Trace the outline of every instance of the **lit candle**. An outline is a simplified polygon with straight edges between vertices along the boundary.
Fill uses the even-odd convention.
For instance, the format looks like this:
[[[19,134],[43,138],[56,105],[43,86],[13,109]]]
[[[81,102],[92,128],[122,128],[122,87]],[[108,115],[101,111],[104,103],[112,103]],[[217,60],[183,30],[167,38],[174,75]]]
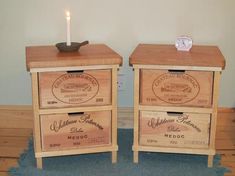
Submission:
[[[71,36],[70,31],[70,13],[68,10],[66,13],[67,27],[67,40],[66,44],[67,46],[71,46],[71,39],[70,36],[71,38],[70,34]]]

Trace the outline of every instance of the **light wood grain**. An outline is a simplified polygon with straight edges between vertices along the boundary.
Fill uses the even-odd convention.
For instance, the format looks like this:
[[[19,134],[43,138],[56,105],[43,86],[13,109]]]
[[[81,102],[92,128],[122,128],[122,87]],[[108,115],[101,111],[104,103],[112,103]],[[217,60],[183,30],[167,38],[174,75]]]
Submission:
[[[24,129],[18,128],[0,128],[0,137],[4,136],[13,137],[27,137],[31,135],[32,135],[32,127],[28,128],[22,128]]]
[[[176,113],[170,114],[165,112],[147,111],[140,111],[140,145],[147,146],[159,146],[185,148],[204,148],[204,149],[209,147],[209,134],[210,118],[210,114],[196,114],[192,113],[174,114]]]
[[[134,69],[134,125],[133,148],[132,146],[133,154],[133,161],[134,163],[138,163],[138,156],[139,136],[139,99],[140,75],[140,69]]]
[[[66,73],[68,72],[51,72],[39,73],[39,86],[40,104],[40,108],[61,108],[68,107],[91,106],[96,106],[107,105],[111,104],[111,70],[87,70],[89,71]]]
[[[33,115],[32,110],[25,110],[27,111],[21,110],[23,111],[17,110],[13,110],[13,111],[6,109],[2,109],[0,112],[0,119],[1,123],[0,124],[0,128],[32,128],[33,124]]]
[[[37,158],[46,157],[60,156],[71,155],[86,154],[91,153],[95,153],[108,152],[117,151],[118,149],[118,147],[117,146],[113,147],[115,146],[102,146],[104,147],[98,146],[100,147],[84,148],[76,149],[66,150],[56,151],[52,151],[36,153],[35,154]]]
[[[235,138],[234,131],[235,133],[235,127],[233,130],[229,131],[220,131],[217,127],[216,135],[216,139],[219,140],[223,139],[226,140],[234,140]],[[226,126],[222,127],[225,128],[226,128]]]
[[[33,129],[34,143],[34,151],[37,152],[41,152],[41,140],[40,127],[40,123],[39,106],[39,92],[38,77],[38,73],[31,73],[31,77],[32,91],[33,107],[34,119],[33,117],[34,123]],[[40,158],[37,158],[37,166],[38,168],[42,168],[42,163]]]
[[[24,150],[27,146],[22,147],[21,145],[21,147],[16,145],[17,146],[12,147],[4,146],[0,146],[0,156],[3,157],[11,157],[16,158],[20,156],[20,155]]]
[[[82,66],[66,67],[62,67],[64,66],[59,67],[55,67],[39,68],[32,68],[31,67],[30,72],[36,72],[40,73],[47,72],[53,72],[68,71],[85,70],[93,70],[108,69],[112,69],[113,67],[113,65],[93,65],[89,66]],[[119,65],[116,66],[119,67]]]
[[[200,71],[222,71],[222,68],[218,67],[211,67],[195,66],[180,66],[164,65],[140,65],[137,64],[133,65],[133,68],[145,69],[149,69],[166,70],[183,70]]]
[[[175,66],[173,65],[182,66],[188,66],[211,67],[216,67],[223,68],[224,70],[225,65],[225,61],[223,56],[218,47],[214,46],[196,46],[194,45],[190,51],[191,52],[183,52],[177,51],[177,50],[174,45],[167,45],[147,44],[139,44],[131,55],[130,58],[130,64],[133,65],[133,64],[140,65],[168,65]]]
[[[218,151],[219,150],[230,149],[235,150],[235,140],[233,139],[228,139],[230,140],[226,139],[218,139],[217,141],[216,139],[215,145]],[[235,151],[234,152],[235,154]]]
[[[211,117],[210,135],[210,139],[209,146],[210,149],[215,149],[215,139],[216,135],[217,117],[218,106],[219,94],[219,88],[220,84],[221,72],[214,72],[213,92],[213,104],[212,102],[213,111]],[[208,158],[208,167],[212,167],[213,165],[213,155],[209,155]]]
[[[10,167],[17,167],[18,165],[18,158],[0,158],[0,172],[7,172]]]
[[[112,137],[112,143],[113,147],[116,147],[117,145],[117,91],[118,93],[117,86],[117,80],[118,82],[117,78],[118,72],[116,71],[118,71],[116,67],[113,67],[112,70],[112,117],[111,124],[112,128],[111,126],[112,133],[111,131]],[[112,163],[116,163],[117,161],[117,151],[112,151]]]
[[[203,71],[186,71],[182,72],[163,70],[149,70],[141,69],[140,90],[140,105],[165,106],[172,106],[195,107],[211,107],[212,101],[212,94],[213,72]]]
[[[107,105],[109,106],[95,106],[79,107],[64,108],[60,108],[46,109],[40,109],[39,112],[41,115],[46,114],[53,114],[58,113],[56,114],[62,113],[83,112],[97,111],[101,111],[112,110],[112,105]]]
[[[0,137],[0,146],[3,147],[13,147],[18,146],[23,148],[27,147],[29,138],[27,137],[23,137],[15,136],[11,137],[7,136],[4,136]]]
[[[101,111],[99,112],[85,112],[81,114],[61,114],[41,115],[41,124],[42,146],[42,151],[51,151],[67,150],[77,148],[92,147],[110,145],[111,143],[111,111]]]
[[[212,113],[213,109],[212,108],[208,108],[192,107],[185,107],[181,106],[183,107],[169,106],[151,106],[143,105],[139,105],[139,110],[152,111],[167,111],[180,112],[184,112],[201,113]]]
[[[79,52],[75,52],[63,53],[59,52],[55,46],[32,46],[26,47],[26,57],[27,69],[28,71],[33,68],[37,68],[66,67],[87,66],[88,65],[115,65],[113,64],[121,65],[122,63],[122,57],[110,48],[107,46],[103,44],[90,44],[80,48]]]
[[[136,148],[133,147],[133,150],[137,151],[154,152],[172,153],[187,154],[192,154],[209,155],[213,155],[215,154],[215,150],[207,149],[202,149],[188,148],[184,148],[182,151],[182,148],[178,148],[174,147],[175,148],[166,147],[162,147],[146,146],[139,146]]]

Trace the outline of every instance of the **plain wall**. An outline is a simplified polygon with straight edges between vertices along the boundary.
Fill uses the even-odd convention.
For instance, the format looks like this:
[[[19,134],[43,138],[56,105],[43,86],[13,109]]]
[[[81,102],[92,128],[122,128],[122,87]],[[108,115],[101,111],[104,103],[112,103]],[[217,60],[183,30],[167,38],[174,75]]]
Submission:
[[[177,36],[182,35],[187,35],[193,38],[194,44],[211,45],[218,45],[226,59],[226,68],[222,75],[220,98],[220,106],[229,107],[235,107],[235,49],[234,45],[235,41],[235,0],[179,0],[175,1],[171,0],[0,0],[0,104],[4,105],[9,104],[31,104],[31,87],[30,74],[26,72],[25,59],[25,46],[34,45],[53,45],[58,42],[65,41],[66,37],[66,29],[65,10],[70,10],[71,14],[71,26],[72,40],[79,42],[88,40],[92,43],[104,43],[108,45],[117,52],[124,57],[124,64],[120,71],[122,78],[125,82],[124,86],[125,90],[119,92],[119,106],[124,107],[133,106],[133,75],[132,68],[128,65],[130,55],[138,43],[146,43],[173,44]]]

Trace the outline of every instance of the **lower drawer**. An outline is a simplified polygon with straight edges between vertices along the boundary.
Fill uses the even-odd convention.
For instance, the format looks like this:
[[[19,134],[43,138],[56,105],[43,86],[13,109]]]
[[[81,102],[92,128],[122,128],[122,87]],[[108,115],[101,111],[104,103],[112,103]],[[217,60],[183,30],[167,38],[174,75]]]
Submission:
[[[140,111],[140,135],[139,141],[140,145],[149,146],[173,147],[186,148],[208,148],[209,144],[210,114],[204,114],[184,113],[166,112],[144,111]]]
[[[42,115],[40,116],[41,122],[42,151],[61,150],[68,149],[85,147],[104,146],[111,144],[111,111],[102,111],[100,112],[92,112],[78,113],[60,114]]]

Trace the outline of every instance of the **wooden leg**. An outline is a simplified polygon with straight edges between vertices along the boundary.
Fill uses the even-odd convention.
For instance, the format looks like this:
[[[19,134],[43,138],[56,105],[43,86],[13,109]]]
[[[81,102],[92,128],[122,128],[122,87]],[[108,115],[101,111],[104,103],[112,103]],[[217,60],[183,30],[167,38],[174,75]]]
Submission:
[[[117,147],[117,66],[113,66],[112,71],[112,120],[111,118],[112,122],[112,145],[116,147]],[[112,151],[112,163],[116,163],[117,161],[117,151]]]
[[[112,163],[116,163],[117,161],[117,151],[113,151],[112,154]]]
[[[42,158],[36,158],[37,168],[42,169]]]
[[[133,154],[133,161],[134,163],[138,163],[138,156],[139,152],[138,151],[134,151]]]
[[[208,167],[213,167],[213,160],[214,156],[213,155],[209,155],[208,158]]]
[[[133,154],[133,161],[134,163],[138,163],[138,158],[139,150],[138,152],[139,140],[139,90],[139,82],[140,76],[139,78],[140,72],[141,71],[137,68],[135,68],[134,77],[134,131],[133,148],[132,146]]]

